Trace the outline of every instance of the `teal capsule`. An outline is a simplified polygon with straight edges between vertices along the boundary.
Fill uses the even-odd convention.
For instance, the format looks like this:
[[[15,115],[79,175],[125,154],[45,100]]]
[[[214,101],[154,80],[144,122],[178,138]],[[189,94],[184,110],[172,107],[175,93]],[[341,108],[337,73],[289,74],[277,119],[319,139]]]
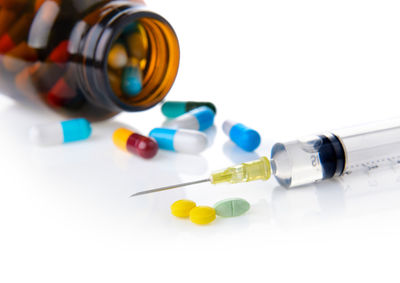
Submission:
[[[139,94],[141,92],[142,88],[142,73],[138,64],[130,64],[124,68],[122,75],[121,88],[126,95],[131,96],[135,96]]]
[[[202,102],[186,101],[188,102],[182,101],[168,101],[163,104],[162,109],[161,109],[163,114],[168,118],[175,118],[184,114],[194,109],[198,108],[202,106],[206,106],[208,107],[216,114],[217,110],[214,104],[210,102]]]
[[[226,199],[216,203],[214,206],[217,215],[223,217],[236,217],[241,215],[245,213],[250,209],[250,205],[246,200],[239,198],[232,198],[230,199]]]

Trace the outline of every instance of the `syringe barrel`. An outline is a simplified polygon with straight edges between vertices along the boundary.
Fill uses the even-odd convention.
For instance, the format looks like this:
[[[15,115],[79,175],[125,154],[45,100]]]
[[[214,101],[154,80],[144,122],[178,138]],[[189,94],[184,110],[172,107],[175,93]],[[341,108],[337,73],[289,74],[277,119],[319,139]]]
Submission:
[[[368,170],[379,167],[388,166],[400,163],[400,120],[369,124],[335,131],[329,134],[318,135],[306,138],[283,143],[278,143],[273,146],[271,154],[271,164],[273,173],[280,184],[286,187],[292,187],[307,184],[360,170]]]

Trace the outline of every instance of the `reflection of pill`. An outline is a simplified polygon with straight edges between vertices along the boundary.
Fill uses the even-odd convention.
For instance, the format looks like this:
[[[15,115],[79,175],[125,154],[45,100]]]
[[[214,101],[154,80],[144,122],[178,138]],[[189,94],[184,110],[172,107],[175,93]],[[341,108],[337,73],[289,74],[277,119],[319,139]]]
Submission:
[[[162,112],[166,117],[171,118],[175,118],[184,114],[194,109],[198,108],[202,106],[206,106],[211,109],[214,113],[216,113],[216,109],[215,105],[210,102],[204,102],[184,101],[166,101],[162,106]]]
[[[189,217],[190,212],[195,206],[196,208],[196,203],[190,200],[188,200],[182,199],[184,200],[179,200],[175,202],[171,205],[171,212],[174,216],[179,217]]]
[[[215,113],[209,108],[205,106],[203,106],[192,110],[176,118],[165,123],[165,126],[169,128],[177,128],[197,130],[203,131],[209,128],[213,125]]]
[[[151,131],[149,136],[155,139],[161,149],[191,154],[196,154],[202,152],[207,146],[208,142],[207,137],[204,133],[197,131],[181,129],[178,130],[174,129],[160,128],[156,128]]]
[[[250,152],[256,149],[259,145],[261,141],[261,138],[258,132],[240,123],[233,122],[233,121],[228,120],[223,123],[223,130],[226,135],[229,136],[232,141],[238,146],[244,150]]]
[[[90,123],[85,119],[82,118],[60,122],[34,126],[30,129],[29,133],[29,137],[32,143],[40,145],[53,145],[84,140],[90,137],[91,133],[91,128]]]
[[[211,223],[211,222],[215,220],[216,216],[216,212],[214,208],[206,206],[197,206],[190,211],[190,216],[189,214],[190,219],[193,223],[202,225]]]
[[[119,148],[123,150],[142,157],[143,158],[148,159],[153,158],[157,154],[158,150],[158,146],[156,142],[153,138],[146,137],[142,135],[133,132],[129,130],[124,128],[120,128],[115,131],[113,135],[113,141],[115,145]]]
[[[250,206],[250,205],[246,200],[239,198],[230,198],[232,199],[227,199],[217,202],[214,206],[217,215],[223,217],[234,217],[239,216],[243,214],[249,210]]]
[[[108,58],[108,62],[109,66],[115,69],[123,68],[128,62],[128,57],[127,52],[125,48],[122,44],[117,43],[112,46],[112,47],[109,53]]]
[[[51,62],[58,63],[62,64],[67,62],[69,58],[68,48],[69,42],[68,40],[63,40],[65,41],[60,42],[52,51],[48,57],[46,61]]]

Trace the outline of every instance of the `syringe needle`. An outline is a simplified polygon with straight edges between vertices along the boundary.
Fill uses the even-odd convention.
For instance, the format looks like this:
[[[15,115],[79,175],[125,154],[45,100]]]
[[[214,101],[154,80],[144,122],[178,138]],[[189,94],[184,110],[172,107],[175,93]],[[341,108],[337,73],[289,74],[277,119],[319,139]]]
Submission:
[[[268,180],[271,175],[271,168],[269,160],[265,157],[262,157],[258,160],[257,160],[226,168],[220,171],[217,171],[211,174],[210,178],[205,179],[191,182],[183,183],[171,186],[162,187],[139,192],[131,195],[131,197],[157,192],[178,188],[192,185],[201,183],[210,182],[211,184],[230,183],[232,184],[237,183],[247,182],[259,180]]]
[[[156,192],[158,192],[173,189],[182,187],[202,183],[209,182],[211,181],[208,177],[208,179],[199,180],[191,182],[183,183],[170,186],[160,187],[161,188],[152,189],[144,191],[141,191],[130,196],[131,197],[148,194]]]

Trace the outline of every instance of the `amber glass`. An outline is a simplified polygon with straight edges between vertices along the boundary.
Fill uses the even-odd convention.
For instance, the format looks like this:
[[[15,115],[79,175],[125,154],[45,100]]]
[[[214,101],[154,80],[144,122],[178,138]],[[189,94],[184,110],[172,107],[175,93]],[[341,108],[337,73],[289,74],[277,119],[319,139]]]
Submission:
[[[145,110],[159,103],[167,94],[175,80],[179,63],[179,47],[177,38],[170,24],[161,16],[147,9],[141,1],[62,0],[0,0],[0,92],[13,98],[19,100],[45,104],[59,112],[69,116],[80,116],[95,120],[104,119],[122,111],[140,111]],[[141,64],[142,84],[140,92],[133,96],[126,96],[120,89],[121,73],[111,74],[107,60],[114,43],[120,41],[121,36],[132,23],[139,24],[144,32],[146,41],[146,56]]]

